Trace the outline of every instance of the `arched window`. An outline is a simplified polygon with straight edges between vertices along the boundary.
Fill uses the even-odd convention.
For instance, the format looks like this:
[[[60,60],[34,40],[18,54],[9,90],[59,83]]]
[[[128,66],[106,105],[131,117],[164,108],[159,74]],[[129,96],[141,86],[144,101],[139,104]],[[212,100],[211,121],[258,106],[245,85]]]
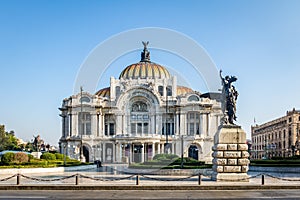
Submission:
[[[163,90],[164,90],[163,86],[158,86],[158,91],[161,96],[165,95],[164,94]]]
[[[90,102],[90,98],[86,96],[85,96],[81,98],[80,97],[80,102],[85,103],[89,103]]]
[[[188,97],[188,101],[199,101],[200,100],[198,96],[194,95],[192,95]]]

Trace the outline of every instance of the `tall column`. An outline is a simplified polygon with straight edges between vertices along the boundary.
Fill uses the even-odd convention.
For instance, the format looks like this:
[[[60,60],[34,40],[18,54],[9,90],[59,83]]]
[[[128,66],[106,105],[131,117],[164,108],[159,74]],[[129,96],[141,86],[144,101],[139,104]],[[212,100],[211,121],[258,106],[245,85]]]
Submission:
[[[79,134],[77,130],[78,130],[78,114],[76,113],[77,114],[72,114],[72,122],[71,120],[72,125],[71,123],[72,131],[71,129],[72,136],[79,136]]]
[[[104,142],[102,145],[102,160],[100,161],[105,162],[106,160],[105,156],[106,150],[106,145]]]
[[[97,114],[95,113],[91,113],[91,135],[96,136],[97,136]]]
[[[122,118],[122,134],[125,134],[125,116],[123,113]]]
[[[74,135],[72,133],[72,113],[69,114],[68,124],[69,128],[68,126],[68,136],[72,137],[70,136]]]
[[[186,113],[181,113],[180,118],[180,135],[187,135],[186,130]]]
[[[129,163],[132,163],[133,159],[132,161],[132,157],[133,153],[132,155],[133,144],[129,144],[129,156],[128,160],[129,158]]]
[[[206,129],[207,131],[206,124],[207,126],[206,118],[206,114],[204,113],[205,114],[201,114],[200,117],[200,124],[201,136],[204,137],[207,135]]]
[[[141,157],[141,159],[142,164],[145,160],[145,154],[146,156],[145,149],[145,145],[146,144],[142,143]]]
[[[175,132],[176,130],[175,135],[179,135],[180,133],[179,127],[180,129],[179,124],[179,113],[176,113],[175,118],[175,128],[176,126],[175,130]]]
[[[102,135],[104,138],[105,134],[105,116],[106,115],[102,114]]]
[[[151,114],[150,117],[150,121],[149,125],[150,127],[149,126],[150,130],[150,133],[148,134],[151,134],[153,136],[155,133],[155,116]]]
[[[116,114],[116,134],[120,134],[122,131],[122,116],[118,114],[117,116]]]
[[[116,146],[117,144],[116,143],[112,143],[113,145],[112,144],[113,148],[112,158],[113,156],[112,161],[112,162],[116,162],[116,154],[117,156],[116,150]]]
[[[157,120],[156,121],[156,133],[159,133],[157,134],[162,135],[162,114],[157,114],[159,115],[156,115]]]
[[[160,154],[161,153],[160,144],[159,142],[157,145],[158,146],[157,153],[158,154]]]
[[[103,133],[102,128],[103,130],[102,125],[102,120],[103,116],[102,118],[102,113],[99,113],[98,116],[98,131],[99,137],[103,137]]]
[[[206,132],[207,133],[206,136],[209,136],[210,128],[210,124],[209,113],[207,113],[206,116],[206,124],[207,122],[206,129],[207,127]]]
[[[155,150],[155,143],[153,141],[152,146],[152,154],[151,158],[154,159],[152,158],[156,155]]]
[[[161,152],[164,153],[165,153],[164,148],[164,144],[161,144]]]
[[[132,144],[131,152],[132,158],[132,162],[136,161],[134,159],[135,156],[134,153],[134,147],[135,149],[133,142]]]

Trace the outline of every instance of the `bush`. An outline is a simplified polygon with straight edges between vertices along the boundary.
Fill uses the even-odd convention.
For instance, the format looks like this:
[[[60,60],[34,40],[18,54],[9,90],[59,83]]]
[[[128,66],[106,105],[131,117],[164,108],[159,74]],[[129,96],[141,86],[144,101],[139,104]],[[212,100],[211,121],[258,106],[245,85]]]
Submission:
[[[15,155],[14,153],[10,152],[6,153],[1,157],[1,162],[5,165],[7,165],[14,161]]]
[[[43,153],[41,156],[41,159],[50,160],[56,160],[56,158],[55,154],[50,153],[46,152],[47,153]]]
[[[27,154],[22,152],[19,152],[15,154],[14,157],[14,162],[17,163],[22,163],[30,161],[29,160],[29,158]]]
[[[179,158],[180,157],[174,154],[157,154],[153,157],[153,161],[154,160],[169,161],[175,159]]]
[[[64,158],[64,154],[59,153],[55,153],[56,159],[59,160],[63,160]]]
[[[28,159],[29,163],[33,158],[34,160],[34,156],[30,154],[28,154]]]

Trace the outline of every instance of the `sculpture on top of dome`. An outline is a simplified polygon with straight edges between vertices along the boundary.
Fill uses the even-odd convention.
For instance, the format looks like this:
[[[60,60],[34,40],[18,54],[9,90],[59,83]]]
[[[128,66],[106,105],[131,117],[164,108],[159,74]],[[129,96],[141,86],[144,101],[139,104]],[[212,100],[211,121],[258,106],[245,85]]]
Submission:
[[[141,62],[150,62],[150,53],[147,48],[147,47],[149,43],[149,41],[146,42],[142,41],[142,42],[144,46],[143,52],[141,52]]]

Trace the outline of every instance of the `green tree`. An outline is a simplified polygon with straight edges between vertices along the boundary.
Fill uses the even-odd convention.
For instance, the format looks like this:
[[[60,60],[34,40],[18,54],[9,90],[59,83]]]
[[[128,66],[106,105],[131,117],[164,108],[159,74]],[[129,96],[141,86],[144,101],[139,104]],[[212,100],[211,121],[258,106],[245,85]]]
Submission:
[[[4,125],[0,125],[0,151],[7,150],[20,150],[20,147],[18,145],[18,141],[15,135],[14,131],[7,132],[5,131],[5,127]]]

